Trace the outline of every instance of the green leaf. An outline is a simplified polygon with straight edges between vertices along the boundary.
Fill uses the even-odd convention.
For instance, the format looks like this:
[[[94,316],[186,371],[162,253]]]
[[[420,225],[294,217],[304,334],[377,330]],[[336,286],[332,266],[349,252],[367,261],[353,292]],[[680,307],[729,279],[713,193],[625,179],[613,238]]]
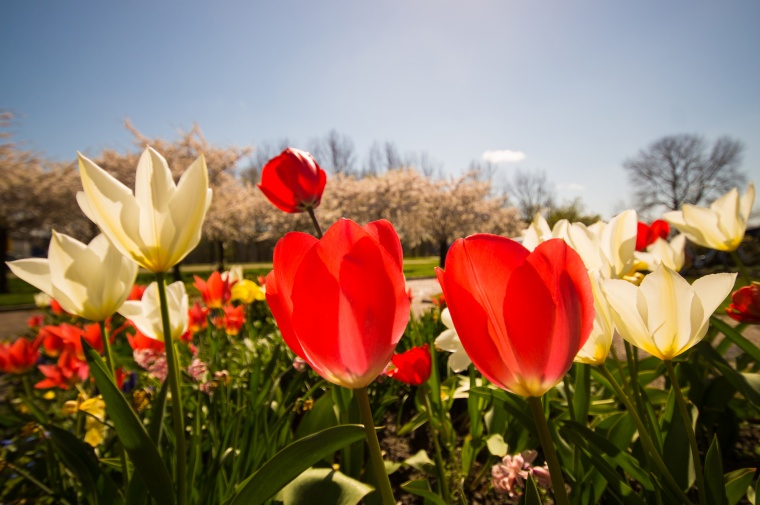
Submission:
[[[729,505],[736,505],[745,495],[752,482],[752,479],[756,470],[755,468],[743,468],[725,474],[724,479],[725,490],[728,502]]]
[[[436,470],[434,462],[429,457],[424,449],[422,449],[415,454],[404,460],[404,463],[418,470],[434,476],[436,475]]]
[[[238,486],[236,494],[228,503],[232,505],[260,505],[266,502],[288,483],[308,468],[325,457],[347,445],[365,438],[364,426],[358,425],[340,425],[302,438],[290,444],[279,452]]]
[[[334,408],[333,394],[325,394],[315,401],[311,410],[304,414],[296,430],[296,438],[302,438],[305,436],[313,434],[323,430],[338,425],[338,420]],[[344,388],[335,388],[339,390]]]
[[[715,316],[710,317],[710,323],[743,351],[749,355],[756,362],[760,362],[760,349],[738,332],[726,322]]]
[[[143,424],[112,380],[101,358],[96,351],[83,341],[86,356],[90,371],[105,402],[107,411],[113,423],[119,439],[134,464],[135,471],[142,479],[151,495],[158,503],[170,505],[175,502],[174,488],[172,479],[156,447],[151,440]]]
[[[65,464],[81,483],[85,497],[92,503],[109,504],[118,504],[123,503],[123,497],[114,483],[106,474],[100,471],[97,458],[92,447],[80,440],[71,433],[55,426],[50,425],[46,427],[50,433],[53,445]]]
[[[704,467],[705,490],[709,501],[712,505],[727,505],[727,500],[724,487],[723,468],[722,460],[717,436],[714,436],[705,458]]]
[[[541,498],[534,480],[530,474],[526,482],[524,500],[524,505],[541,505]]]
[[[446,504],[442,497],[432,491],[427,480],[423,479],[419,479],[417,480],[409,481],[401,485],[401,488],[409,493],[423,498],[427,501],[431,502],[435,505],[446,505]]]
[[[278,499],[289,505],[316,505],[327,503],[338,505],[356,505],[375,488],[351,478],[340,472],[325,468],[313,468],[305,471],[284,487],[278,495]]]
[[[694,482],[696,476],[692,457],[690,455],[690,449],[689,440],[681,416],[680,411],[675,404],[675,393],[671,390],[668,403],[662,418],[663,424],[663,430],[668,429],[664,439],[662,455],[664,462],[681,489],[690,489]]]
[[[760,405],[760,390],[758,390],[759,385],[754,373],[749,375],[749,379],[743,374],[738,372],[706,342],[701,342],[697,347],[700,352],[717,368],[726,379],[748,399],[756,405]]]
[[[630,487],[625,480],[608,461],[607,456],[594,445],[590,443],[582,436],[578,433],[572,430],[563,427],[561,431],[585,453],[589,461],[599,472],[608,483],[608,489],[618,497],[618,499],[627,505],[645,505],[645,503]]]

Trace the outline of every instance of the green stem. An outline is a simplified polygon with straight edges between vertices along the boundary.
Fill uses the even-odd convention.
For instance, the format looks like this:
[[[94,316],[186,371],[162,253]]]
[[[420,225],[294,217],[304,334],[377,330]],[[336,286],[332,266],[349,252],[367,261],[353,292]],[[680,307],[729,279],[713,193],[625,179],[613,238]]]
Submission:
[[[323,234],[321,227],[317,219],[313,208],[309,207],[307,211],[310,217],[315,228],[317,234],[317,238],[320,239],[322,238]]]
[[[744,278],[748,285],[751,285],[752,281],[750,276],[743,262],[740,258],[736,250],[729,252],[732,258],[740,272],[743,278]]]
[[[700,505],[708,505],[705,482],[695,434],[687,406],[686,402],[681,391],[675,371],[671,360],[667,360],[665,363],[674,393],[675,393],[676,400],[686,431],[688,437],[691,450],[699,496]]]
[[[661,473],[672,492],[681,499],[683,504],[690,505],[691,502],[675,480],[662,459],[643,422],[637,413],[636,409],[621,387],[616,381],[605,365],[601,365],[599,368],[602,373],[615,391],[616,394],[623,403],[638,429],[640,439],[644,447],[649,453],[653,461]]]
[[[365,430],[366,437],[370,452],[370,459],[374,468],[376,484],[379,489],[383,505],[395,505],[395,500],[391,486],[385,467],[382,456],[380,447],[375,428],[368,395],[367,388],[353,389],[359,407],[362,420]]]
[[[4,465],[25,478],[35,485],[41,490],[45,493],[50,496],[56,495],[55,491],[54,491],[49,487],[36,478],[30,473],[23,469],[17,466],[12,463],[5,461]],[[71,503],[59,496],[58,499],[64,504],[68,505]]]
[[[451,495],[446,474],[440,445],[438,432],[434,426],[433,419],[434,413],[431,402],[430,395],[432,391],[427,385],[423,385],[424,390],[423,395],[428,415],[428,421],[434,443],[436,468],[438,476],[439,490],[446,504],[451,504]]]
[[[23,398],[24,402],[40,424],[44,424],[48,421],[43,411],[38,406],[34,400],[34,394],[29,379],[29,375],[25,373],[22,376],[22,381],[25,393],[25,398]]]
[[[117,380],[115,372],[115,364],[112,353],[108,331],[105,321],[99,321],[98,324],[99,324],[107,366],[112,380],[114,384],[117,384]],[[123,482],[125,490],[128,488],[130,477],[129,469],[126,452],[123,446],[121,446],[120,453],[120,461],[122,470]]]
[[[535,422],[540,441],[549,470],[555,501],[559,505],[569,505],[569,501],[562,473],[562,469],[557,456],[547,420],[545,415],[541,397],[528,397],[527,400],[533,417]]]
[[[172,337],[165,283],[165,272],[157,272],[155,275],[158,287],[164,339],[168,369],[168,377],[172,398],[173,427],[176,441],[176,452],[175,456],[176,466],[176,480],[178,500],[178,505],[186,505],[187,501],[186,476],[186,457],[184,420],[180,381],[180,371]]]

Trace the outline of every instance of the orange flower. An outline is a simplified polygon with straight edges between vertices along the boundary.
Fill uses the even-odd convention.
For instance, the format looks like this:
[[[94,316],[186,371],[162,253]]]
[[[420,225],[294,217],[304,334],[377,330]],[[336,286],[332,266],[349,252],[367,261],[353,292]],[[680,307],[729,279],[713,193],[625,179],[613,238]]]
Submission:
[[[7,373],[20,374],[29,371],[36,363],[39,357],[39,340],[33,341],[21,337],[12,343],[0,343],[0,371]]]
[[[223,277],[220,273],[215,271],[211,275],[206,282],[196,275],[194,285],[200,292],[207,307],[212,308],[221,308],[230,300],[231,294],[231,287],[236,281],[230,283],[227,275]]]
[[[207,327],[207,320],[209,309],[201,306],[202,305],[196,300],[188,312],[188,331],[192,334],[199,332]]]

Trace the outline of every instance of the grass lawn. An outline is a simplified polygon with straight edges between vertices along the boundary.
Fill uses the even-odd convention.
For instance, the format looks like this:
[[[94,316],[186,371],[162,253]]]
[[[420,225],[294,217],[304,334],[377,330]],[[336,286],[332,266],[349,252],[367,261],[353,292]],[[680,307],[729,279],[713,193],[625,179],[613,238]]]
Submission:
[[[29,305],[34,303],[33,295],[40,291],[14,276],[9,276],[8,282],[10,293],[0,295],[0,307],[5,307]],[[438,264],[438,257],[425,257],[408,259],[404,261],[404,273],[408,279],[435,276],[434,269]],[[214,269],[212,265],[204,264],[202,265],[189,265],[181,267],[182,279],[188,287],[191,296],[199,294],[192,285],[194,281],[194,274],[206,279]],[[246,277],[255,279],[260,275],[265,276],[272,268],[272,263],[249,263],[243,265]],[[141,270],[137,279],[138,284],[148,284],[153,281],[153,274]],[[173,276],[169,273],[168,280],[173,282]]]

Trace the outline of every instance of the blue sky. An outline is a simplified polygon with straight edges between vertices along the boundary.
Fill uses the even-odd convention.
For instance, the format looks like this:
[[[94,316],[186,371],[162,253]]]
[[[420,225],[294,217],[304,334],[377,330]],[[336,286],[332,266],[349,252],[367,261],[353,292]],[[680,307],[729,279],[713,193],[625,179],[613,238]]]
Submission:
[[[743,169],[760,184],[760,1],[680,1],[420,0],[308,0],[279,2],[140,0],[125,2],[13,0],[0,3],[0,58],[4,70],[0,85],[0,106],[20,114],[16,137],[56,160],[74,159],[77,150],[95,155],[101,148],[131,149],[131,137],[122,124],[127,117],[146,135],[171,137],[197,121],[210,141],[221,144],[252,145],[287,137],[299,148],[332,129],[351,137],[362,157],[374,141],[393,141],[403,151],[426,151],[450,174],[460,174],[487,150],[523,151],[525,160],[498,165],[497,181],[516,169],[545,171],[561,200],[581,196],[588,209],[609,217],[630,203],[631,193],[621,162],[663,135],[682,133],[734,136],[746,144]]]

